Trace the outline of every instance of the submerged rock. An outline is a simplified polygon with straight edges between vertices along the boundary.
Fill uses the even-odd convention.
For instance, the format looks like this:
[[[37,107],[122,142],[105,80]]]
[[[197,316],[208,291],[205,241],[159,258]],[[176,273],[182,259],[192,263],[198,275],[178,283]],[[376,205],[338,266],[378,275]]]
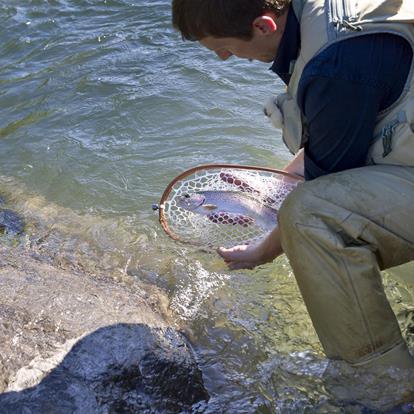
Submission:
[[[8,234],[13,236],[16,235],[20,235],[24,233],[25,226],[25,222],[21,215],[14,211],[10,209],[5,208],[6,202],[6,198],[2,195],[0,195],[0,234]]]
[[[194,403],[209,398],[190,347],[185,338],[168,324],[163,316],[163,294],[152,287],[143,286],[133,281],[128,285],[102,275],[92,278],[80,272],[59,269],[36,259],[22,249],[14,250],[0,245],[0,392],[0,413],[175,413],[188,412]]]
[[[0,233],[15,235],[19,235],[24,232],[25,224],[24,220],[17,213],[12,210],[8,209],[0,209]]]

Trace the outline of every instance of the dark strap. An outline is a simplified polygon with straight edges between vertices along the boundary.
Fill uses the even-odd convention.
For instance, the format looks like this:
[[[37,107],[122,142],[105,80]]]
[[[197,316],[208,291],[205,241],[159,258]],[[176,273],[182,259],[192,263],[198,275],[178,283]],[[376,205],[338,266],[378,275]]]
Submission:
[[[292,4],[293,10],[299,22],[300,22],[303,12],[304,7],[307,0],[292,0]]]

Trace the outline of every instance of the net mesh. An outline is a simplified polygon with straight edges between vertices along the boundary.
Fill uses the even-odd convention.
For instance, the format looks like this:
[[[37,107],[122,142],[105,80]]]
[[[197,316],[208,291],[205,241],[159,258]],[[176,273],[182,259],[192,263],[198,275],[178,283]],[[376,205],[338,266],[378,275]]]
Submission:
[[[254,242],[273,229],[277,224],[277,218],[275,213],[274,222],[265,226],[261,220],[253,220],[249,217],[235,212],[219,211],[213,211],[209,214],[202,214],[181,207],[179,201],[183,196],[206,191],[217,191],[241,194],[245,200],[248,199],[257,206],[259,204],[274,210],[276,214],[283,201],[293,188],[298,184],[298,180],[278,173],[252,169],[222,168],[210,168],[198,170],[175,183],[172,187],[169,194],[162,207],[164,218],[173,237],[190,244],[215,248],[220,246],[227,247]]]

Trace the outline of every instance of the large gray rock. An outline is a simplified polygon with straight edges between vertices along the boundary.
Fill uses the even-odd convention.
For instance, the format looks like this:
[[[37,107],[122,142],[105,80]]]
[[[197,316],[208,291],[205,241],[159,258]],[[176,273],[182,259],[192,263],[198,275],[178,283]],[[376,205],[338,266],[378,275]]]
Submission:
[[[103,275],[88,276],[79,271],[59,269],[33,257],[25,249],[0,246],[0,392],[0,413],[176,413],[189,411],[192,404],[208,398],[201,375],[188,343],[181,334],[168,325],[164,316],[166,300],[158,290],[130,280],[128,284],[119,282]]]
[[[60,364],[55,368],[36,386],[20,391],[6,393],[0,396],[0,412],[5,413],[150,413],[158,412],[180,413],[189,409],[194,403],[207,398],[207,394],[202,385],[201,375],[186,344],[177,332],[170,328],[151,328],[142,324],[120,324],[99,329],[78,341],[68,353]],[[21,373],[22,381],[25,375]]]

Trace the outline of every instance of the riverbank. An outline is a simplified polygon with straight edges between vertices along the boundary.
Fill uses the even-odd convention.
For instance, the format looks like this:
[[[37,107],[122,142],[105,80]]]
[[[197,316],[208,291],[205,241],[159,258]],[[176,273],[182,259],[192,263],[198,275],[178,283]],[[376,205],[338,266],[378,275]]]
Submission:
[[[115,281],[110,274],[101,273],[91,276],[78,269],[65,270],[47,263],[38,256],[20,247],[0,246],[0,397],[0,413],[22,412],[26,407],[31,413],[52,412],[118,412],[122,410],[139,410],[144,413],[156,408],[180,413],[197,401],[208,397],[190,347],[185,338],[168,323],[166,298],[156,287],[143,285],[135,280]]]

